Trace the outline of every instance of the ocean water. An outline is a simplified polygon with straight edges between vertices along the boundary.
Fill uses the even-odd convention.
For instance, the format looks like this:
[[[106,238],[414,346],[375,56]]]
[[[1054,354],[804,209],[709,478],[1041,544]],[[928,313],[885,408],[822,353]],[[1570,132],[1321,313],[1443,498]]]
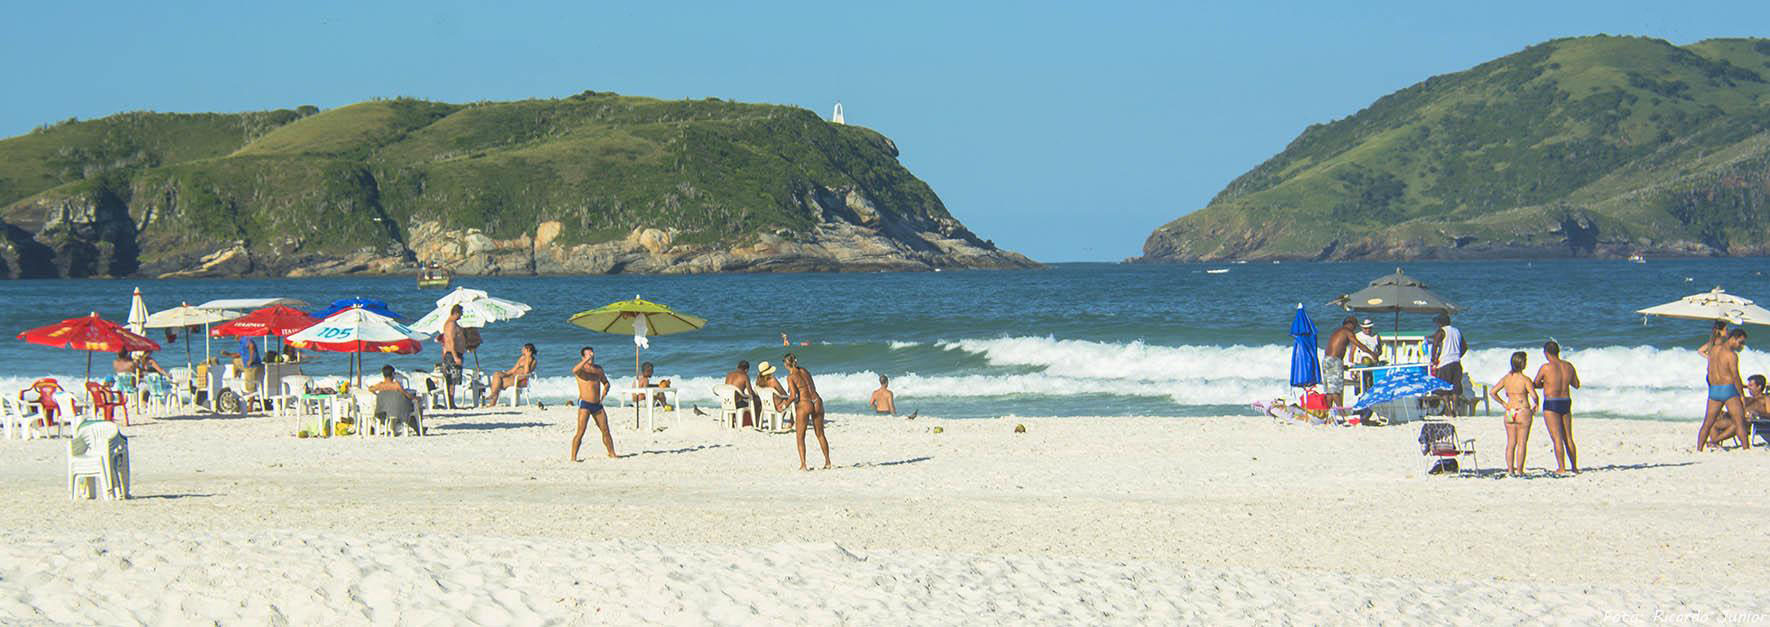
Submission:
[[[654,338],[644,357],[684,389],[683,404],[708,403],[711,386],[740,359],[778,362],[784,350],[778,336],[787,332],[833,411],[861,411],[880,374],[890,375],[902,410],[944,417],[1127,415],[1195,416],[1245,413],[1248,402],[1285,393],[1294,306],[1303,302],[1319,327],[1330,328],[1346,313],[1325,303],[1395,269],[1396,263],[1252,263],[1149,266],[1062,264],[1043,270],[841,274],[550,277],[463,277],[455,283],[533,305],[528,317],[486,328],[479,361],[489,368],[509,368],[523,342],[535,342],[542,358],[537,397],[562,401],[573,393],[567,372],[580,346],[596,346],[600,362],[617,378],[632,376],[632,337],[592,333],[564,322],[576,312],[637,295],[710,320],[700,332]],[[1706,336],[1707,322],[1656,319],[1646,323],[1632,311],[1717,286],[1770,303],[1765,259],[1688,259],[1634,264],[1605,260],[1414,262],[1399,265],[1466,309],[1456,322],[1470,341],[1469,372],[1480,382],[1498,379],[1512,350],[1530,349],[1535,365],[1541,341],[1553,336],[1564,344],[1587,385],[1576,401],[1579,414],[1683,420],[1700,417],[1703,363],[1694,350]],[[24,281],[0,282],[0,328],[12,333],[95,311],[116,322],[125,319],[131,290],[140,286],[150,310],[229,297],[295,297],[317,304],[354,296],[381,298],[414,320],[433,308],[442,291],[415,289],[409,277],[291,279]],[[8,393],[40,375],[80,378],[86,354],[0,340],[0,392]],[[440,354],[432,344],[419,356],[368,356],[367,366],[430,367]],[[344,374],[345,358],[321,354],[305,368],[311,374]],[[1747,373],[1770,370],[1766,353],[1748,348],[1741,362]],[[1403,314],[1402,332],[1429,330],[1429,316]],[[167,368],[184,361],[182,342],[158,355]],[[1394,323],[1390,315],[1371,315],[1387,333]]]

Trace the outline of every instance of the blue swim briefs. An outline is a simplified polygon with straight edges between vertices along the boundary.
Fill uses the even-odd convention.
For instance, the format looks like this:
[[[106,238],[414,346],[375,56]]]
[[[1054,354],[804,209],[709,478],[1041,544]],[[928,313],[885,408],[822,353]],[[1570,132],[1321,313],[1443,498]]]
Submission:
[[[577,402],[577,407],[582,410],[585,410],[593,414],[601,412],[605,409],[601,403],[593,403],[579,399]]]
[[[1738,396],[1739,394],[1737,385],[1732,384],[1709,385],[1709,399],[1712,401],[1723,402]]]

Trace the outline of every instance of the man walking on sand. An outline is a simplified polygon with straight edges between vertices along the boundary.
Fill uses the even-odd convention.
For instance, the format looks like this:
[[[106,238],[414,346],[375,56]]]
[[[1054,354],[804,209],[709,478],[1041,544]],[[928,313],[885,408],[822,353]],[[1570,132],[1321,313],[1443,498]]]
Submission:
[[[452,307],[448,316],[441,328],[440,336],[443,346],[442,363],[448,408],[457,409],[455,402],[455,390],[461,379],[462,369],[464,364],[461,357],[462,348],[465,342],[464,335],[458,322],[463,312],[462,306],[457,304]]]
[[[1733,433],[1741,444],[1741,448],[1750,449],[1750,442],[1746,435],[1746,416],[1742,399],[1743,381],[1738,368],[1738,352],[1743,349],[1747,334],[1743,328],[1734,328],[1726,333],[1724,342],[1710,347],[1708,354],[1708,376],[1709,388],[1704,419],[1700,428],[1697,449],[1700,453],[1708,442],[1710,431],[1724,406],[1733,423]]]
[[[1434,368],[1433,372],[1436,377],[1447,382],[1452,386],[1444,403],[1446,415],[1455,418],[1458,414],[1458,405],[1463,393],[1463,369],[1459,359],[1467,350],[1467,345],[1459,329],[1451,325],[1451,317],[1446,313],[1438,313],[1434,320],[1440,326],[1429,339],[1432,345],[1431,362]]]
[[[593,417],[598,428],[608,457],[616,458],[606,413],[602,403],[609,389],[609,381],[601,367],[594,363],[594,349],[587,346],[581,349],[581,360],[573,367],[572,372],[578,388],[577,413],[577,428],[571,444],[570,460],[576,462],[581,461],[578,456],[581,441],[587,429],[587,423]]]
[[[1572,411],[1571,389],[1581,386],[1577,371],[1571,363],[1560,358],[1560,347],[1557,341],[1551,340],[1544,344],[1543,351],[1546,362],[1539,370],[1533,382],[1534,386],[1542,390],[1541,410],[1551,439],[1557,463],[1557,474],[1567,473],[1570,467],[1573,473],[1578,473],[1577,450],[1574,444],[1571,425]]]
[[[1321,363],[1323,394],[1331,398],[1333,407],[1344,407],[1342,395],[1345,381],[1345,365],[1348,357],[1349,347],[1355,347],[1360,351],[1374,356],[1378,354],[1375,348],[1366,346],[1355,337],[1358,321],[1356,317],[1348,316],[1343,319],[1341,326],[1331,334],[1324,350],[1325,356]]]

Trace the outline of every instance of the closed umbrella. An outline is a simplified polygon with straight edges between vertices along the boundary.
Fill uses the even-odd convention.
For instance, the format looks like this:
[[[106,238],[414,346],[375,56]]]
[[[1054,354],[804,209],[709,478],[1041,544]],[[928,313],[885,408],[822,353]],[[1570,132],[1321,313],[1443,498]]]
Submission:
[[[1305,387],[1319,384],[1321,380],[1317,351],[1317,329],[1306,313],[1303,305],[1299,303],[1290,331],[1294,339],[1291,362],[1290,383],[1291,387]]]
[[[581,312],[568,319],[569,323],[597,332],[624,335],[633,335],[635,339],[635,381],[639,375],[641,348],[648,347],[648,337],[674,334],[698,330],[706,325],[705,319],[677,312],[667,306],[641,299],[637,295],[631,300],[614,302],[597,309]],[[635,410],[636,428],[639,418],[637,404]]]
[[[1726,293],[1721,288],[1717,287],[1708,292],[1691,295],[1669,303],[1643,309],[1636,312],[1644,315],[1697,320],[1724,320],[1737,325],[1745,324],[1770,325],[1770,311],[1745,298]]]
[[[130,308],[126,323],[131,332],[141,335],[145,335],[146,323],[149,317],[149,313],[142,297],[140,289],[136,287],[133,291]]]
[[[1450,383],[1427,373],[1422,369],[1394,370],[1382,380],[1376,383],[1361,396],[1353,406],[1355,410],[1365,409],[1375,405],[1401,399],[1424,396],[1439,391],[1447,391],[1454,388]]]
[[[159,344],[150,339],[130,331],[123,326],[100,318],[95,312],[86,317],[67,319],[55,324],[28,330],[18,334],[17,338],[33,344],[87,351],[86,380],[90,380],[91,355],[94,351],[112,353],[123,351],[156,351],[161,348]]]

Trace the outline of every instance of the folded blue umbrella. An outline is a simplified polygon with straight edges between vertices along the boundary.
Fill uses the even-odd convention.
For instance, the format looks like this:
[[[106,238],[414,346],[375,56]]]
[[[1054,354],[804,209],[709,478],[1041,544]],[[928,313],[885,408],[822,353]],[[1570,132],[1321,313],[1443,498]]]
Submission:
[[[1303,305],[1299,304],[1290,331],[1294,339],[1293,354],[1291,359],[1290,382],[1291,387],[1305,387],[1321,383],[1317,350],[1317,330],[1304,310]]]
[[[1367,390],[1354,404],[1353,409],[1365,409],[1374,405],[1401,399],[1423,396],[1439,391],[1453,390],[1452,385],[1448,382],[1428,374],[1421,368],[1391,370],[1390,374]]]
[[[342,299],[336,300],[326,307],[312,312],[309,315],[315,318],[324,319],[340,311],[354,307],[359,307],[367,311],[398,320],[408,320],[405,316],[392,312],[385,302],[377,299],[363,298]]]

